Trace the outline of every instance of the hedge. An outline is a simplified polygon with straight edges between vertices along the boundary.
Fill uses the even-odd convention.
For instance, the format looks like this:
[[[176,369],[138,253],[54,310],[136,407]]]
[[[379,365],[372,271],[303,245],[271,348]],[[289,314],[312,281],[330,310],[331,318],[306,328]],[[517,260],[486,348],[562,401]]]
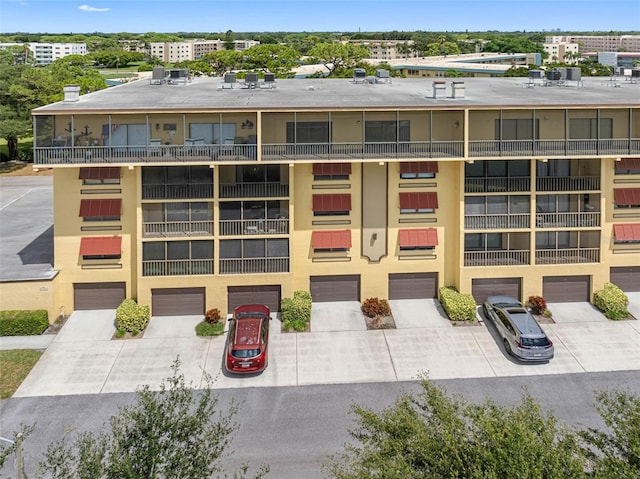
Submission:
[[[304,331],[311,320],[311,309],[312,301],[311,294],[306,291],[299,290],[294,292],[293,298],[283,298],[281,301],[281,316],[283,324],[283,328],[288,331],[292,329],[296,331]]]
[[[622,319],[630,316],[627,310],[628,304],[628,299],[626,295],[619,287],[612,283],[605,283],[604,289],[594,292],[594,305],[604,313],[609,319]]]
[[[0,312],[0,336],[40,335],[46,330],[49,325],[48,314],[48,310],[6,310]]]
[[[118,307],[116,311],[116,327],[118,330],[133,333],[137,333],[144,330],[150,318],[150,310],[149,306],[139,306],[134,299],[125,299]]]
[[[453,287],[441,287],[439,290],[439,297],[441,305],[449,317],[450,320],[455,321],[474,321],[476,317],[476,302],[471,294],[461,294]]]

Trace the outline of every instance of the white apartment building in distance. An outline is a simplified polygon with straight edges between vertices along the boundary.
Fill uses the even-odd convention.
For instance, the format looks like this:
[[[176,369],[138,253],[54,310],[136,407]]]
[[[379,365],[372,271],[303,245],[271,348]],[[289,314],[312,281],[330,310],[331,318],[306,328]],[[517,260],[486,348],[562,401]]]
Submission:
[[[547,36],[544,43],[575,43],[579,45],[579,50],[581,53],[586,52],[615,52],[622,51],[635,52],[640,51],[640,35],[597,36],[583,35],[578,35],[574,36]]]
[[[577,63],[579,52],[579,45],[575,43],[557,42],[559,43],[544,43],[543,46],[544,50],[548,55],[544,63],[556,62],[571,63]]]
[[[85,43],[49,43],[33,42],[28,44],[28,48],[33,53],[36,65],[47,65],[58,59],[71,55],[87,55],[87,48]]]
[[[223,50],[225,47],[225,42],[220,39],[214,40],[186,40],[182,42],[150,42],[148,54],[166,63],[176,63],[200,58],[207,53]],[[260,41],[248,40],[234,40],[234,50],[241,51],[256,45],[260,45]]]

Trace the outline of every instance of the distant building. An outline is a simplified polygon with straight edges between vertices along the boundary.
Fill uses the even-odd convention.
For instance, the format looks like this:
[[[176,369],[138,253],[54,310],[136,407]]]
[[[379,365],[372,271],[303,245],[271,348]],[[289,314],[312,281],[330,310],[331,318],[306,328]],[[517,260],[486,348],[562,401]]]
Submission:
[[[557,42],[559,43],[543,43],[544,50],[548,55],[544,63],[556,62],[571,63],[576,63],[579,56],[579,45],[575,43]]]
[[[592,59],[600,64],[626,68],[630,68],[640,66],[640,51],[635,52],[603,52],[585,53],[582,57]]]
[[[415,42],[411,40],[407,41],[403,40],[350,40],[342,42],[365,47],[368,49],[371,55],[370,58],[377,60],[390,60],[415,57],[417,56],[414,51],[406,46],[411,47]]]
[[[225,49],[225,42],[219,38],[215,40],[187,40],[180,42],[150,42],[147,54],[160,60],[166,63],[175,63],[183,61],[194,60],[200,58],[207,53],[223,50]],[[241,51],[261,43],[259,41],[247,40],[234,40],[234,50]]]
[[[577,43],[579,46],[579,52],[599,52],[640,51],[640,35],[603,36],[577,35],[575,36],[550,36],[546,37],[545,43]]]
[[[58,59],[71,55],[87,55],[87,48],[85,43],[46,43],[34,42],[27,45],[33,54],[36,65],[47,65]]]

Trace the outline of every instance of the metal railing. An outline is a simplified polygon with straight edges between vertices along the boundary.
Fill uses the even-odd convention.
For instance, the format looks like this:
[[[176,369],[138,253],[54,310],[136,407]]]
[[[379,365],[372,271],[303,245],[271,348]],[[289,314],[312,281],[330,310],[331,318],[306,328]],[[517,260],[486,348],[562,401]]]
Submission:
[[[213,220],[206,221],[191,221],[169,222],[143,222],[143,233],[144,237],[158,237],[193,236],[206,236],[213,235]]]
[[[599,248],[571,248],[569,249],[538,249],[535,254],[535,258],[536,264],[561,264],[584,263],[598,263],[600,258],[600,252]]]
[[[536,226],[539,228],[556,228],[579,227],[596,227],[600,226],[600,212],[568,212],[564,213],[536,213]]]
[[[214,270],[214,259],[205,259],[195,260],[152,260],[142,261],[142,276],[172,276],[195,275],[206,275],[213,274]]]
[[[181,184],[142,184],[142,199],[186,199],[209,198],[213,198],[213,184],[209,183],[185,183]]]
[[[280,234],[288,234],[289,230],[289,221],[286,217],[279,219],[262,219],[240,220],[222,220],[219,222],[220,226],[220,236],[246,235],[267,234],[265,235]]]
[[[469,140],[469,157],[522,156],[564,156],[574,154],[594,155],[611,154],[635,154],[640,153],[640,139],[620,139],[559,139],[525,140]]]
[[[467,177],[465,180],[465,192],[469,193],[504,192],[509,192],[530,191],[531,185],[531,177],[498,177],[494,178],[480,177]]]
[[[600,176],[583,176],[581,177],[536,177],[536,187],[537,191],[591,191],[600,189]]]
[[[530,228],[530,213],[525,214],[501,214],[479,215],[465,215],[465,229],[509,229]]]
[[[290,260],[287,256],[286,258],[238,258],[220,259],[220,274],[243,274],[266,273],[280,273],[289,272],[289,264]]]
[[[527,265],[530,263],[530,250],[494,250],[492,251],[464,251],[464,266],[490,266]]]
[[[251,198],[264,197],[285,197],[289,196],[289,185],[278,182],[268,182],[258,183],[241,182],[237,183],[220,183],[220,198],[240,198],[247,197]]]

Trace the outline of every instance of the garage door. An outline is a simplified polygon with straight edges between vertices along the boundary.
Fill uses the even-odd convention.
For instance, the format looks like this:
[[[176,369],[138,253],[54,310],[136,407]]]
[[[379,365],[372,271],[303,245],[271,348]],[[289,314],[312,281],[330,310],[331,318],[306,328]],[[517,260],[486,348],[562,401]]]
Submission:
[[[477,304],[481,304],[488,296],[499,295],[509,296],[521,300],[521,278],[480,278],[472,280],[472,294]]]
[[[126,297],[126,283],[122,282],[107,282],[103,283],[78,283],[74,284],[74,310],[80,310],[105,309],[116,309]]]
[[[624,291],[631,292],[640,292],[640,266],[631,266],[627,267],[611,267],[610,272],[610,282],[617,285],[619,287]]]
[[[172,288],[152,289],[152,307],[151,314],[155,316],[204,315],[205,305],[205,287],[198,288]]]
[[[389,289],[388,298],[392,300],[401,299],[410,299],[437,298],[438,280],[438,273],[402,273],[398,274],[389,274]]]
[[[543,278],[543,296],[547,303],[560,302],[590,302],[590,276],[550,276]]]
[[[228,286],[228,313],[232,313],[235,308],[244,304],[264,304],[273,312],[280,311],[281,289],[281,285],[263,285],[259,286]]]
[[[360,301],[360,275],[329,275],[327,276],[310,276],[310,290],[312,297],[312,301],[317,302],[342,301]]]

